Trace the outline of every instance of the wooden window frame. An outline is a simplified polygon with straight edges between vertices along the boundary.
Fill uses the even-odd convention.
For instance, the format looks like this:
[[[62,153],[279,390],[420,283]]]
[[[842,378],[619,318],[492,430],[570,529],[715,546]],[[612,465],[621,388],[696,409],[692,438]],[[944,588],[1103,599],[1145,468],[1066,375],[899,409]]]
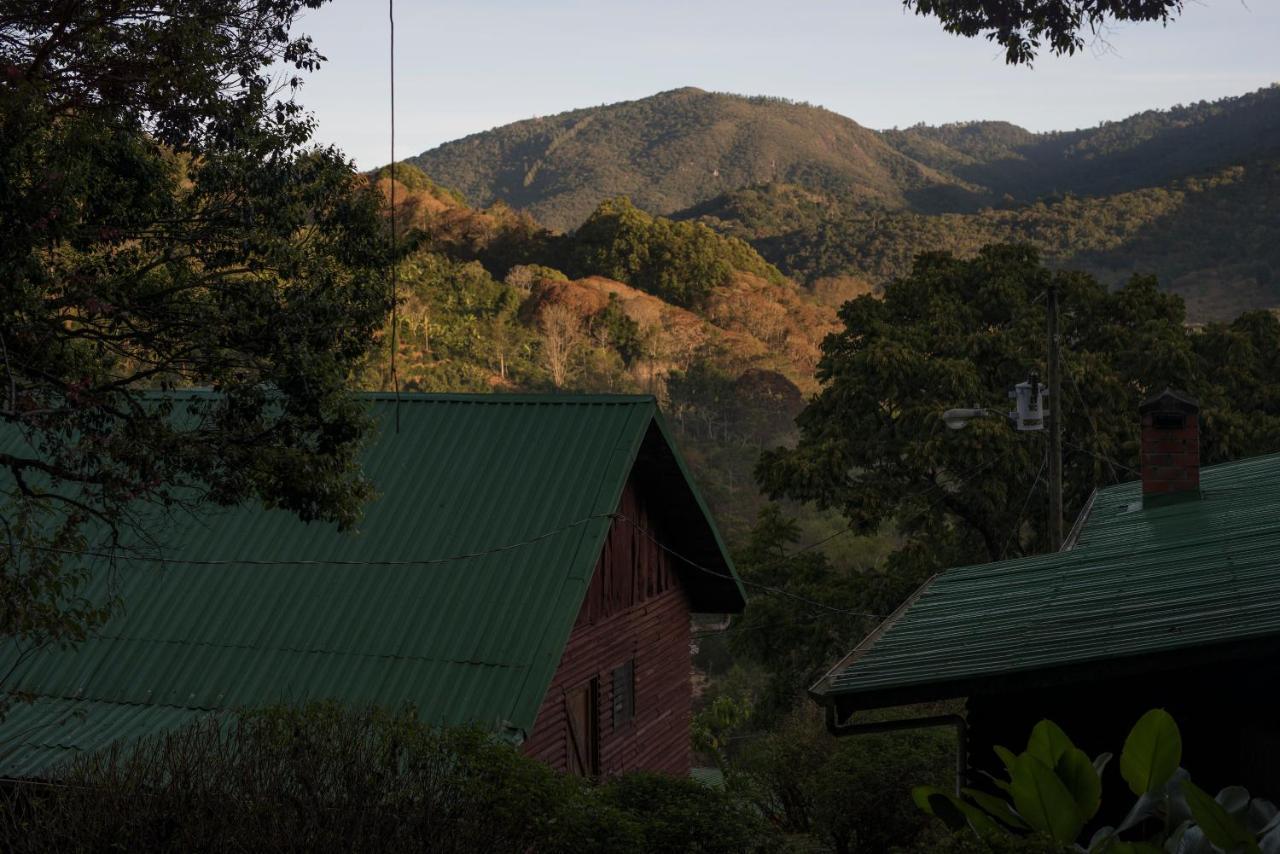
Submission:
[[[611,712],[613,729],[617,730],[632,723],[635,719],[635,657],[612,669],[611,677]],[[625,686],[625,691],[620,692],[620,686]]]

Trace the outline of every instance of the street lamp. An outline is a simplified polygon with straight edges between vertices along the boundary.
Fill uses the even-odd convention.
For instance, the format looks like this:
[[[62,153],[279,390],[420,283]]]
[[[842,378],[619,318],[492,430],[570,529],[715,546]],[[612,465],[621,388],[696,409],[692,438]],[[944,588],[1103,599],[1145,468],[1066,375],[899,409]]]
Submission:
[[[1009,395],[1018,402],[1018,408],[1009,414],[1018,430],[1048,430],[1048,541],[1055,552],[1062,548],[1062,407],[1061,337],[1057,317],[1057,278],[1051,278],[1046,293],[1047,299],[1044,304],[1048,343],[1048,388],[1043,390],[1034,374],[1027,383],[1019,383]],[[972,419],[992,414],[991,410],[948,410],[942,414],[942,419],[951,430],[959,430]],[[1044,406],[1044,399],[1051,395],[1058,414],[1052,415]]]
[[[980,408],[953,408],[944,412],[942,417],[945,424],[949,429],[956,430],[963,429],[972,419],[991,416],[995,414],[992,410]]]
[[[1008,415],[1013,428],[1028,433],[1050,428],[1050,528],[1050,544],[1056,553],[1062,546],[1062,455],[1060,422],[1044,404],[1051,391],[1038,381],[1040,377],[1033,373],[1026,382],[1014,385],[1008,392],[1015,408]],[[942,414],[942,423],[952,430],[963,430],[972,420],[999,415],[995,410],[973,407],[948,410]],[[1053,375],[1057,373],[1057,353],[1051,351],[1051,364]]]
[[[1049,396],[1049,389],[1040,382],[1036,374],[1032,373],[1027,381],[1015,385],[1009,392],[1009,398],[1015,401],[1015,409],[1006,414],[1015,429],[1025,432],[1045,430],[1046,421],[1051,413],[1044,403]],[[955,408],[945,411],[942,416],[944,422],[949,429],[956,430],[963,429],[972,419],[996,416],[1000,414],[987,408],[974,408]]]

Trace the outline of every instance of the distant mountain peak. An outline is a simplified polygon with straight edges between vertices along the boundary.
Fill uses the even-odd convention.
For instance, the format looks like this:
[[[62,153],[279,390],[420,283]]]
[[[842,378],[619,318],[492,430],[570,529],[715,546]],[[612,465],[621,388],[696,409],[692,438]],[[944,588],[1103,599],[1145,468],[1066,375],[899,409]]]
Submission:
[[[411,159],[429,175],[483,206],[499,200],[529,211],[543,223],[565,230],[578,226],[603,199],[626,194],[644,210],[661,215],[681,210],[735,188],[774,181],[793,182],[862,197],[871,202],[900,208],[941,189],[964,187],[962,183],[896,150],[875,132],[829,110],[782,98],[715,93],[687,86],[640,99],[573,111],[509,125],[449,143]]]

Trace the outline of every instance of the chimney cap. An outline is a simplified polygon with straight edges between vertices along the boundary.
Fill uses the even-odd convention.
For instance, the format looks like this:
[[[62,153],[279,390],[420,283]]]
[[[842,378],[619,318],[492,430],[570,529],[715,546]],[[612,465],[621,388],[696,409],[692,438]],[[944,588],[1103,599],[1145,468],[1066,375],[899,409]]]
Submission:
[[[1189,414],[1195,414],[1199,412],[1199,404],[1197,400],[1189,395],[1167,388],[1162,392],[1149,398],[1139,406],[1139,415],[1154,411],[1169,412],[1174,411]]]

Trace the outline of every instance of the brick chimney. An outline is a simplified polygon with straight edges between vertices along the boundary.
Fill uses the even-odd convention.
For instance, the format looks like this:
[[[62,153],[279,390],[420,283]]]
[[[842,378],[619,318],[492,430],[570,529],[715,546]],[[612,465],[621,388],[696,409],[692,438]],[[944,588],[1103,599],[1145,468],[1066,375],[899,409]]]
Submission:
[[[1167,389],[1142,403],[1139,409],[1141,420],[1141,468],[1144,506],[1152,506],[1169,501],[1199,498],[1199,406],[1196,400],[1184,394]]]

